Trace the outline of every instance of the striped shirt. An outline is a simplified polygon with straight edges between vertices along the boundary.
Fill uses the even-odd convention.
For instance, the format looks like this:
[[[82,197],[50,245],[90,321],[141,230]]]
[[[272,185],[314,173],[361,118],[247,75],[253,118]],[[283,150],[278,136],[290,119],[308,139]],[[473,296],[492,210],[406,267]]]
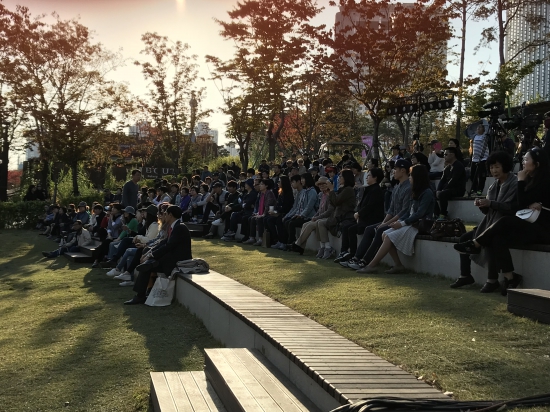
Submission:
[[[476,134],[473,139],[472,162],[477,163],[481,161],[486,161],[488,157],[489,153],[487,138],[487,135],[478,135]]]

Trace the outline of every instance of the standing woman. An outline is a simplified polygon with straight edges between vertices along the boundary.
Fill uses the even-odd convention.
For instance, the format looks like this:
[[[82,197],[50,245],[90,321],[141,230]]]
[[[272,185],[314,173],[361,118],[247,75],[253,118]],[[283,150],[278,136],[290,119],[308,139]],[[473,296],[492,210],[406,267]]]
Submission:
[[[471,254],[479,254],[482,248],[486,249],[488,260],[488,281],[485,286],[485,293],[494,291],[499,288],[498,277],[499,271],[503,271],[504,281],[502,285],[502,294],[506,295],[508,289],[515,288],[522,282],[522,276],[514,272],[514,267],[509,248],[515,245],[521,245],[541,243],[550,244],[550,212],[541,207],[550,207],[550,169],[548,156],[542,149],[535,147],[527,151],[523,159],[523,170],[518,172],[518,190],[517,197],[519,209],[531,209],[541,212],[536,222],[530,223],[515,216],[504,216],[490,226],[482,233],[472,240],[456,244],[454,248],[460,253]]]
[[[430,188],[430,182],[427,168],[424,165],[418,164],[411,167],[409,178],[412,187],[411,194],[413,200],[409,217],[403,220],[396,221],[389,226],[392,227],[383,233],[383,243],[372,261],[365,267],[359,270],[360,273],[372,273],[377,271],[377,267],[385,256],[389,253],[394,262],[394,266],[385,272],[389,274],[401,273],[405,269],[400,260],[397,251],[399,250],[404,254],[410,256],[414,255],[414,243],[418,230],[415,226],[422,219],[433,219],[435,203],[435,197],[433,192]]]
[[[333,185],[330,181],[326,183],[329,191],[330,189],[329,201],[334,209],[333,215],[324,222],[319,224],[317,232],[320,243],[320,247],[325,249],[321,259],[328,259],[335,253],[335,249],[330,245],[328,232],[336,236],[343,226],[348,226],[354,224],[354,216],[356,201],[354,188],[355,186],[355,177],[352,171],[346,169],[341,172],[339,179],[339,188],[337,192],[332,191]]]

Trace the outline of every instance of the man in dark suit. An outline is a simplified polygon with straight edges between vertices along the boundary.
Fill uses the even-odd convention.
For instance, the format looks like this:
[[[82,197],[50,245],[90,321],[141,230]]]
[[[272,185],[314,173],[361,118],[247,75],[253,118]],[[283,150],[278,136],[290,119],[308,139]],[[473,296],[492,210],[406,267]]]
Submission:
[[[440,215],[439,216],[438,220],[448,220],[448,202],[453,198],[460,197],[464,195],[466,187],[466,174],[463,164],[458,159],[458,149],[454,147],[447,147],[444,153],[446,166],[443,172],[443,175],[439,183],[436,193],[437,200],[435,213]]]
[[[128,305],[145,303],[146,298],[146,293],[150,276],[152,272],[163,273],[168,277],[179,261],[192,259],[191,248],[191,238],[190,233],[186,226],[180,220],[182,212],[179,206],[173,205],[168,207],[165,213],[164,225],[167,229],[167,237],[156,246],[144,254],[141,260],[141,264],[136,268],[139,273],[135,281],[133,289],[136,293],[135,297],[123,303]]]

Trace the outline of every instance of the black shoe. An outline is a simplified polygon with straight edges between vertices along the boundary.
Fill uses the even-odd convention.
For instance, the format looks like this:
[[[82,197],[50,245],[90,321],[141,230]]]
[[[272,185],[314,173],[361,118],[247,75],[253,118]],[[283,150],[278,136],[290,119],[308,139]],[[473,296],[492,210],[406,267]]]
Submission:
[[[46,258],[51,259],[49,258],[53,258],[51,254],[51,252],[42,252],[42,255]]]
[[[238,240],[237,239],[237,243],[241,243],[245,242],[249,240],[249,237],[243,237],[242,239]]]
[[[471,275],[466,277],[461,277],[457,279],[454,283],[449,286],[452,288],[458,288],[476,283],[474,279]]]
[[[149,271],[159,266],[159,262],[156,260],[152,259],[148,259],[148,260],[141,264],[136,267],[136,270],[139,272],[144,272]]]
[[[288,252],[293,250],[293,246],[294,244],[292,243],[290,244],[286,244],[286,246],[284,250]]]
[[[211,233],[209,233],[204,236],[202,237],[205,239],[210,239],[214,238],[214,235]]]
[[[513,279],[509,279],[505,277],[504,280],[501,291],[502,296],[507,296],[507,293],[508,289],[514,289],[518,287],[521,283],[523,279],[523,277],[517,273],[513,273]]]
[[[498,281],[493,283],[489,282],[486,282],[480,291],[482,293],[491,293],[497,290],[500,286],[499,282]]]
[[[106,261],[100,262],[100,267],[105,269],[106,268],[110,268],[114,267],[113,264],[114,263],[115,267],[117,262],[112,260],[108,260]]]
[[[129,300],[124,302],[124,305],[132,305],[141,304],[145,303],[146,299],[146,297],[142,297],[134,296],[133,298]]]
[[[334,258],[334,263],[337,263],[344,262],[351,259],[353,257],[352,254],[346,251],[342,252],[341,252],[335,260]]]
[[[294,243],[292,245],[292,251],[299,253],[301,255],[303,255],[304,251],[304,248],[303,248],[298,245]]]
[[[459,253],[464,254],[478,254],[481,252],[481,248],[476,247],[474,242],[471,240],[462,243],[458,243],[454,245],[454,249],[458,251]]]

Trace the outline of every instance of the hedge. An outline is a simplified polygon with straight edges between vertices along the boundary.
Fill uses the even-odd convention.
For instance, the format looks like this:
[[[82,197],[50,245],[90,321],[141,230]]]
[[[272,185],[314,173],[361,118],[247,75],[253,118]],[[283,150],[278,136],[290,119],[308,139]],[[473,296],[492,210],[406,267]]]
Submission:
[[[45,213],[45,208],[48,204],[48,202],[38,201],[21,201],[19,202],[0,202],[0,229],[11,229],[15,228],[22,229],[30,229],[34,227],[38,221],[38,217]]]

